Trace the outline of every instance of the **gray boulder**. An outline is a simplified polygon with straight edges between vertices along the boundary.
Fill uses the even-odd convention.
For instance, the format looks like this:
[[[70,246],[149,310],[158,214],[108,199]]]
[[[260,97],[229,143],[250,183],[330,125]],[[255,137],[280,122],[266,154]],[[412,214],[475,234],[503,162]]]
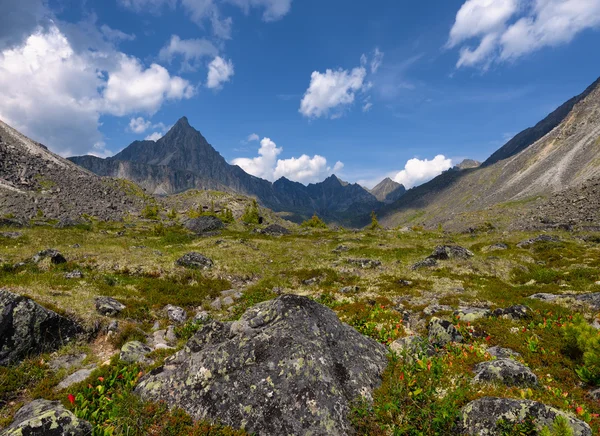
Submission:
[[[550,235],[540,235],[540,236],[522,241],[517,244],[517,247],[522,248],[528,248],[538,242],[560,242],[560,239],[558,237]]]
[[[499,317],[515,320],[528,319],[532,317],[532,312],[530,308],[526,306],[522,305],[514,305],[507,308],[501,309],[501,308],[494,310],[493,315]]]
[[[346,435],[354,432],[348,418],[351,402],[362,396],[368,398],[381,381],[381,376],[387,365],[386,348],[339,321],[334,312],[308,298],[294,295],[285,295],[250,308],[238,321],[231,323],[212,322],[196,333],[181,351],[166,360],[164,365],[143,378],[135,391],[145,400],[164,401],[171,406],[182,408],[196,419],[218,420],[233,427],[244,427],[247,431],[261,435]]]
[[[121,303],[113,298],[107,297],[101,296],[103,297],[97,297],[95,300],[96,309],[100,314],[108,316],[113,316],[117,315],[127,307]]]
[[[501,359],[512,358],[520,357],[519,353],[508,348],[504,348],[497,346],[496,346],[489,348],[487,351],[490,355],[496,357],[497,359]]]
[[[474,307],[462,307],[453,313],[462,321],[467,322],[472,322],[479,319],[487,317],[491,315],[491,311],[487,309],[478,308]]]
[[[201,216],[201,217],[188,220],[185,224],[186,228],[194,233],[199,235],[205,233],[217,231],[225,227],[224,223],[218,218],[214,216]]]
[[[47,258],[50,258],[51,263],[56,265],[66,263],[67,261],[61,253],[54,249],[48,249],[41,251],[32,257],[31,261],[34,263],[38,263]]]
[[[519,362],[511,359],[503,358],[495,360],[480,363],[475,366],[475,376],[474,381],[478,383],[495,383],[493,382],[501,383],[507,386],[534,386],[538,384],[537,376],[528,368]]]
[[[360,291],[360,287],[356,286],[347,286],[342,288],[341,288],[339,292],[345,294],[349,294],[356,293]]]
[[[472,252],[462,247],[455,245],[443,245],[441,246],[437,246],[429,257],[430,258],[438,260],[461,259],[467,259],[474,256]]]
[[[451,322],[434,317],[429,321],[428,334],[429,342],[436,346],[444,346],[449,343],[454,342],[462,342],[463,338]]]
[[[552,407],[533,401],[491,397],[484,397],[471,402],[462,409],[459,425],[459,433],[465,435],[490,436],[496,436],[500,434],[498,424],[500,420],[511,423],[516,423],[531,417],[540,430],[545,426],[551,429],[557,416],[564,417],[570,425],[574,436],[591,436],[592,432],[588,424]]]
[[[150,359],[146,359],[146,355],[153,351],[152,349],[146,345],[138,341],[131,341],[123,345],[120,352],[120,360],[126,363],[142,363],[146,364],[151,363]]]
[[[412,270],[416,270],[418,269],[437,266],[438,263],[436,259],[432,258],[427,258],[414,264],[411,267]]]
[[[196,252],[191,252],[186,254],[177,260],[176,264],[183,267],[195,269],[202,269],[206,270],[213,267],[213,261],[201,254]]]
[[[66,389],[74,384],[79,383],[87,379],[91,375],[95,368],[89,368],[87,369],[81,369],[70,375],[61,381],[55,388],[57,391]]]
[[[174,322],[178,324],[183,324],[187,320],[187,316],[186,312],[183,308],[171,305],[167,305],[164,309],[170,321]]]
[[[6,365],[17,362],[30,355],[54,351],[75,337],[82,329],[77,323],[41,306],[28,298],[0,289],[0,365]]]
[[[61,402],[52,402],[42,399],[38,399],[21,408],[15,415],[13,423],[1,433],[4,436],[88,436],[92,435],[92,426],[86,421],[80,420],[73,414],[62,406]]]

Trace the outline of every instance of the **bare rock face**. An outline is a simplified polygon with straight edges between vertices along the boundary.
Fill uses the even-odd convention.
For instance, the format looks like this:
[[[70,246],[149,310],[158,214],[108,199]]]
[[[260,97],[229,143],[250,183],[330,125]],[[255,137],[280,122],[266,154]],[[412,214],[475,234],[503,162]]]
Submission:
[[[52,351],[57,349],[81,332],[81,328],[75,322],[41,306],[28,298],[0,289],[0,365],[7,365],[19,361],[29,355]]]
[[[471,402],[462,409],[462,416],[459,423],[460,434],[468,435],[489,436],[501,434],[497,422],[501,420],[510,423],[515,423],[530,417],[540,430],[544,427],[551,429],[555,420],[559,416],[564,417],[570,426],[574,436],[591,436],[592,432],[588,424],[549,406],[529,400],[521,400],[505,398],[485,397]]]
[[[1,434],[4,436],[87,436],[92,435],[92,426],[86,421],[80,420],[73,414],[62,406],[60,402],[52,402],[45,400],[36,400],[21,408],[16,414],[13,423]]]
[[[333,311],[305,297],[286,295],[252,307],[238,321],[230,323],[211,322],[194,335],[182,350],[167,360],[164,365],[143,378],[135,390],[145,400],[163,401],[172,406],[180,407],[197,419],[211,419],[261,435],[346,435],[354,433],[348,418],[351,402],[362,396],[368,398],[381,381],[381,376],[387,364],[386,348],[339,321]]]

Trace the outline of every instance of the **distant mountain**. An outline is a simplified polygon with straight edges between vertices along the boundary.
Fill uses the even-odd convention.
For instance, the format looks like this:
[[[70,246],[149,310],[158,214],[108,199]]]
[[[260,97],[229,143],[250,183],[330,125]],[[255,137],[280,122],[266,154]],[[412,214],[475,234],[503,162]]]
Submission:
[[[477,168],[477,167],[481,166],[481,162],[470,159],[464,159],[462,162],[455,166],[456,169],[461,170]]]
[[[283,178],[273,183],[250,175],[237,166],[228,164],[224,158],[218,153],[198,131],[191,127],[185,116],[174,125],[164,137],[156,141],[135,141],[115,156],[105,159],[88,156],[72,157],[68,159],[98,175],[128,179],[138,184],[151,194],[166,195],[178,193],[191,189],[228,191],[256,197],[264,206],[279,212],[290,212],[294,214],[290,219],[301,220],[315,213],[331,221],[347,221],[349,215],[377,209],[381,205],[373,195],[359,185],[345,183],[333,175],[323,182],[306,186]]]
[[[600,78],[582,94],[563,105],[533,129],[528,129],[511,140],[480,167],[455,171],[447,171],[429,182],[410,190],[392,205],[385,206],[380,212],[380,221],[388,226],[416,222],[430,226],[440,223],[466,223],[476,217],[486,220],[506,220],[506,212],[497,211],[498,215],[493,215],[489,208],[496,205],[507,204],[504,208],[517,207],[539,196],[552,196],[563,190],[588,183],[591,179],[600,176]]]
[[[96,175],[51,152],[43,145],[31,140],[0,120],[0,216],[11,215],[24,220],[40,216],[53,219],[76,219],[84,214],[103,219],[118,219],[127,213],[139,210],[142,204],[141,197],[129,194],[121,182],[102,179]]]
[[[406,191],[405,187],[401,184],[394,181],[388,177],[381,181],[380,183],[370,190],[371,194],[372,194],[376,197],[378,201],[385,203],[392,203],[400,198]]]

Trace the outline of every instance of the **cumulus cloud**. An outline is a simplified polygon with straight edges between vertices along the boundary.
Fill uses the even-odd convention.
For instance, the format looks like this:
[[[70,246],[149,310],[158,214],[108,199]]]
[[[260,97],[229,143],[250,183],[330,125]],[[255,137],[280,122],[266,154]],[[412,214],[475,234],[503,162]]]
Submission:
[[[326,158],[319,155],[309,156],[304,154],[297,158],[281,159],[277,157],[282,153],[283,149],[278,147],[271,139],[266,137],[261,140],[258,152],[259,156],[252,158],[238,158],[233,160],[232,163],[239,166],[250,174],[267,180],[274,181],[282,177],[305,184],[313,182],[318,182],[323,180],[334,172],[339,171],[343,168],[343,163],[337,161],[333,168],[328,166]]]
[[[460,46],[460,55],[456,67],[469,66],[487,68],[494,63],[513,60],[544,47],[561,45],[570,42],[577,34],[586,29],[600,27],[600,1],[596,0],[467,0],[458,11],[455,22],[451,30],[447,46],[451,48]],[[472,39],[476,41],[475,47],[471,43]]]
[[[199,61],[206,57],[215,57],[218,53],[218,49],[209,41],[205,39],[182,39],[176,35],[172,35],[169,43],[162,48],[159,53],[159,60],[171,63],[175,57],[181,57],[182,61],[182,70],[189,71],[193,71],[197,69]]]
[[[20,43],[36,29],[40,20],[51,15],[47,9],[44,0],[20,0],[11,2],[4,1],[0,3],[0,49],[9,46]]]
[[[161,122],[158,123],[153,125],[152,124],[152,129],[158,130],[148,135],[143,139],[147,140],[156,141],[164,136],[172,126],[167,126]]]
[[[156,141],[160,139],[165,135],[159,132],[155,132],[145,137],[145,140],[154,141]]]
[[[354,102],[355,98],[355,93],[363,88],[366,75],[366,69],[361,66],[350,71],[341,69],[337,70],[327,69],[325,73],[314,71],[311,76],[310,84],[301,101],[300,109],[300,113],[305,116],[311,118],[326,117],[330,116],[334,117],[338,117],[343,109]]]
[[[139,134],[144,132],[151,127],[152,123],[148,120],[146,120],[142,117],[136,117],[138,118],[133,118],[130,120],[129,127],[130,131],[134,132]]]
[[[408,189],[426,182],[432,179],[443,172],[453,167],[451,159],[447,158],[443,155],[437,155],[431,160],[426,159],[422,160],[415,158],[408,160],[404,169],[398,172],[393,178],[393,180],[404,185]]]
[[[125,115],[142,112],[155,113],[165,101],[188,98],[193,94],[193,86],[179,77],[173,77],[161,66],[154,64],[147,68],[137,59],[116,51],[106,51],[90,50],[76,51],[69,40],[55,24],[46,29],[39,28],[21,44],[0,52],[0,118],[61,154],[66,155],[87,153],[106,154],[102,141],[102,136],[98,130],[99,118],[102,114]]]
[[[231,60],[226,60],[219,56],[216,56],[210,63],[208,67],[208,71],[207,80],[206,86],[211,89],[220,89],[224,83],[229,81],[234,74],[234,66]]]

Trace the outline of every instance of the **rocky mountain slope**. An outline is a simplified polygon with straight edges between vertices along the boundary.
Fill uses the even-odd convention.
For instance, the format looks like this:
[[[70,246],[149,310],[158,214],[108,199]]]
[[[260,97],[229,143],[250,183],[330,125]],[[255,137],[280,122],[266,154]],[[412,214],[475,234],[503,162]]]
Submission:
[[[0,216],[10,215],[23,219],[39,216],[56,219],[72,218],[76,219],[85,214],[104,219],[117,219],[130,211],[139,210],[142,200],[138,197],[128,194],[121,182],[102,179],[96,175],[52,153],[44,146],[31,140],[0,120]]]
[[[331,221],[347,221],[348,217],[361,216],[380,206],[378,199],[359,185],[346,183],[333,176],[323,182],[306,186],[283,178],[274,183],[249,175],[238,166],[230,165],[207,141],[197,130],[190,126],[187,118],[182,117],[165,136],[157,141],[136,141],[116,155],[105,160],[90,156],[70,157],[71,161],[99,175],[127,179],[140,185],[149,193],[160,195],[179,193],[191,189],[228,191],[256,197],[264,206],[279,212],[289,212],[299,221],[315,213]]]
[[[509,203],[514,206],[539,196],[551,196],[565,189],[585,185],[593,178],[600,176],[600,79],[582,94],[561,107],[542,123],[545,127],[538,131],[546,131],[556,120],[557,114],[563,119],[546,134],[537,140],[538,134],[530,138],[533,142],[523,140],[517,148],[512,141],[501,149],[504,159],[493,162],[489,160],[479,168],[447,172],[425,184],[410,190],[399,200],[381,212],[382,221],[389,225],[416,222],[427,225],[436,225],[440,223],[452,223],[459,215],[472,214],[502,203]],[[501,217],[488,215],[490,222]],[[562,111],[570,107],[570,111],[562,117]],[[524,134],[517,137],[525,138]]]
[[[394,181],[388,177],[386,178],[373,188],[369,191],[377,198],[378,201],[385,203],[392,203],[400,198],[406,191],[405,187],[401,184]]]

